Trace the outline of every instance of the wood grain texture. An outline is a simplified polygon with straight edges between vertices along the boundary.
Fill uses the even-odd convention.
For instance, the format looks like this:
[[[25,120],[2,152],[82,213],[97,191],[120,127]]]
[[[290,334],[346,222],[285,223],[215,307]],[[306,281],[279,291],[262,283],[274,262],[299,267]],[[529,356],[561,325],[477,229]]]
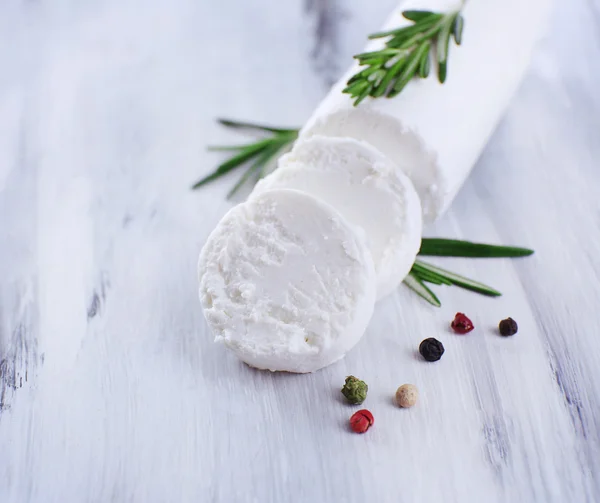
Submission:
[[[321,75],[326,86],[332,86],[343,70],[341,66],[345,59],[340,53],[340,37],[341,25],[348,15],[347,11],[340,7],[338,0],[305,0],[305,11],[308,16],[313,19],[313,29],[314,45],[311,55],[316,71]]]
[[[223,198],[231,179],[196,193],[187,189],[194,180],[211,169],[217,159],[202,147],[234,138],[214,125],[216,115],[291,125],[301,124],[324,93],[323,83],[332,75],[314,68],[315,22],[324,24],[316,39],[336,49],[325,65],[351,56],[394,6],[391,0],[372,2],[295,1],[91,0],[84,2],[11,2],[0,6],[0,117],[0,502],[158,502],[595,502],[600,500],[600,265],[599,155],[600,1],[574,0],[556,12],[552,34],[540,46],[528,76],[476,168],[448,215],[429,229],[427,234],[527,246],[538,252],[524,260],[434,260],[499,288],[505,296],[493,300],[456,289],[438,288],[443,307],[435,310],[403,288],[379,304],[365,338],[343,361],[313,375],[284,375],[251,370],[212,342],[198,305],[195,271],[197,253],[209,232],[229,206]],[[350,372],[369,382],[368,408],[375,414],[375,425],[364,437],[349,433],[346,422],[354,409],[342,402],[339,387]],[[420,341],[433,335],[445,343],[446,355],[438,364],[425,364],[415,353]],[[398,384],[415,383],[422,393],[419,405],[401,411],[392,402]],[[452,336],[447,327],[456,310],[469,312],[478,330],[467,337]],[[520,333],[509,340],[496,335],[497,322],[508,315],[519,321]],[[348,14],[334,29],[319,16],[332,7]]]

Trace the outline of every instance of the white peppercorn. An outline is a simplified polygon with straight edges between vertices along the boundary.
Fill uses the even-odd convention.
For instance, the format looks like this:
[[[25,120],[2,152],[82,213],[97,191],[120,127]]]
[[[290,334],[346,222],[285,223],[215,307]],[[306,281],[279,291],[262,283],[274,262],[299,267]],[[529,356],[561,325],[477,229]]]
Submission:
[[[418,390],[416,386],[411,384],[404,384],[398,388],[396,392],[396,401],[399,406],[405,408],[411,407],[415,405],[418,399],[419,394]]]

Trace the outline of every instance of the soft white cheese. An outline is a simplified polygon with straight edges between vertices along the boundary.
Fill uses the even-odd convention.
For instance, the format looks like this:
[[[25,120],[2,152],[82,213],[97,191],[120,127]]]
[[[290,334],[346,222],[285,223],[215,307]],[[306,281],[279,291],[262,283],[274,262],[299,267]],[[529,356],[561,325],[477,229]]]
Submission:
[[[377,296],[381,298],[396,289],[410,270],[420,247],[422,228],[421,208],[418,196],[410,180],[388,158],[366,143],[349,138],[335,138],[316,136],[303,141],[299,140],[292,152],[279,159],[279,168],[258,184],[250,197],[254,197],[274,188],[291,188],[309,193],[323,200],[335,208],[350,222],[361,227],[365,233],[373,258],[377,275]]]
[[[465,22],[462,45],[458,47],[451,41],[448,62],[448,77],[445,84],[439,84],[433,70],[429,79],[415,79],[394,99],[367,99],[355,108],[351,96],[341,93],[347,81],[358,69],[356,63],[332,89],[301,131],[301,137],[320,135],[357,138],[366,141],[388,156],[402,168],[412,181],[420,195],[425,219],[431,220],[442,214],[448,207],[473,167],[524,75],[534,46],[542,31],[551,9],[551,0],[471,0],[466,3],[463,12]],[[456,7],[459,3],[454,0],[410,0],[404,2],[391,14],[382,31],[410,24],[400,15],[403,10],[416,9],[444,12]],[[367,51],[381,49],[386,39],[378,39],[367,45]]]
[[[222,342],[242,360],[252,366],[273,371],[312,372],[339,360],[357,343],[363,334],[373,312],[376,292],[376,279],[373,261],[360,230],[351,224],[332,207],[312,196],[298,191],[281,189],[269,191],[231,209],[211,234],[200,255],[199,264],[200,298],[208,324],[214,333],[216,341]]]

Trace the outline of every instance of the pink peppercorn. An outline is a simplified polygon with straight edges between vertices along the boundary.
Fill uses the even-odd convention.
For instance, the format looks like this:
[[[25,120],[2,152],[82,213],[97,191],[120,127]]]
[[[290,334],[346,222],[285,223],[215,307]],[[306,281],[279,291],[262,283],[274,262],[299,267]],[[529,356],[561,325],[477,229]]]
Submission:
[[[362,409],[352,415],[350,419],[350,426],[352,430],[357,433],[364,433],[374,424],[374,419],[372,413],[366,409]]]
[[[472,321],[463,313],[457,313],[454,319],[451,323],[451,327],[456,333],[461,334],[465,334],[471,332],[474,328]]]

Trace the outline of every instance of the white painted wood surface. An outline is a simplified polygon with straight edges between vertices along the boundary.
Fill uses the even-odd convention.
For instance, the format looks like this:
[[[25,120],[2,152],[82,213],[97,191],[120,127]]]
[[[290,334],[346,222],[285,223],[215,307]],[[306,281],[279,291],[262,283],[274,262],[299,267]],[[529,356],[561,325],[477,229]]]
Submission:
[[[600,502],[600,169],[600,92],[600,1],[564,1],[517,97],[451,212],[427,233],[533,247],[538,254],[522,261],[438,260],[505,292],[500,299],[485,298],[453,288],[440,291],[444,308],[434,309],[404,289],[379,304],[365,338],[345,360],[313,375],[283,375],[251,370],[211,342],[197,300],[195,270],[197,254],[210,229],[228,208],[223,196],[231,179],[200,192],[188,191],[189,184],[213,167],[218,158],[203,151],[206,144],[238,139],[214,126],[216,115],[298,126],[306,117],[370,30],[376,29],[395,1],[275,0],[90,0],[84,1],[5,1],[0,3],[0,502],[4,503],[43,502]],[[350,372],[366,379],[371,389],[366,405],[375,415],[375,427],[364,436],[348,433],[347,419],[355,409],[340,401],[339,386]],[[396,386],[410,381],[421,389],[421,401],[413,410],[401,411],[392,404]],[[419,341],[434,335],[448,348],[441,362],[427,365],[415,355]],[[472,315],[478,330],[466,337],[451,335],[448,324],[457,310]],[[520,322],[519,335],[505,340],[494,333],[498,320],[510,315]]]

